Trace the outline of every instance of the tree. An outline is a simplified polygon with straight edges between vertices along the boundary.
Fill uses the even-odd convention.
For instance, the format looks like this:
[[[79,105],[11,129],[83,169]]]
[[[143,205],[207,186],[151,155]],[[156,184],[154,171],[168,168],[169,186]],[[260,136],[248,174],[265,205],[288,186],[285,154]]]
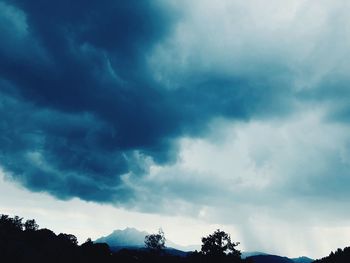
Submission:
[[[90,239],[92,238],[87,238],[87,240],[80,246],[92,246],[93,244],[92,240]]]
[[[78,244],[78,242],[76,236],[75,236],[71,234],[60,233],[58,236],[58,239],[63,243],[69,244],[70,245],[77,246]]]
[[[16,216],[12,219],[12,223],[15,228],[22,231],[23,229],[23,224],[22,222],[23,218],[18,217],[20,216]]]
[[[145,237],[145,247],[153,251],[160,251],[165,248],[165,241],[166,241],[163,230],[161,229],[160,228],[157,234],[153,234],[147,235]]]
[[[22,220],[24,219],[17,216],[13,217],[13,218],[8,216],[8,215],[1,214],[0,217],[0,230],[8,232],[8,231],[13,232],[23,231],[23,225]]]
[[[30,220],[26,220],[25,224],[24,222],[24,227],[25,231],[37,231],[39,227],[39,226],[34,219]]]
[[[202,242],[201,253],[208,256],[219,257],[228,256],[239,259],[240,259],[241,252],[234,247],[239,246],[239,242],[236,243],[231,241],[231,239],[230,235],[218,229],[212,234],[202,238]]]

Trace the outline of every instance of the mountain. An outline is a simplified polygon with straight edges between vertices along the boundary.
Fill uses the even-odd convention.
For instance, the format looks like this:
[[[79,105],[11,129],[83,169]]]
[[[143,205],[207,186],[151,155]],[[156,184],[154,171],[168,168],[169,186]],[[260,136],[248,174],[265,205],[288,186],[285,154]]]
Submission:
[[[184,246],[176,244],[169,240],[166,240],[166,246],[172,248],[183,251],[188,252],[194,251],[197,250],[199,251],[201,248],[201,246],[199,245],[192,245]]]
[[[315,260],[310,258],[303,256],[302,257],[294,258],[291,259],[296,263],[310,263],[314,261]]]
[[[123,230],[115,230],[110,234],[106,236],[96,239],[93,243],[107,243],[114,252],[118,251],[125,248],[130,249],[145,249],[144,240],[146,235],[149,235],[149,233],[145,231],[140,231],[134,228],[126,228]],[[291,259],[284,257],[276,256],[267,254],[263,252],[242,252],[242,258],[248,258],[252,259],[254,263],[310,263],[314,260],[306,257],[302,257]],[[200,250],[200,245],[183,246],[176,244],[169,240],[166,240],[166,250],[169,254],[181,256],[185,256],[189,251]]]
[[[251,256],[246,259],[250,259],[254,262],[252,263],[294,263],[294,261],[293,260],[286,257],[284,257],[273,255],[258,255],[254,256]]]
[[[314,261],[313,259],[304,256],[302,257],[294,258],[290,258],[273,255],[271,255],[261,252],[242,252],[242,258],[247,258],[252,259],[254,263],[310,263]]]
[[[145,244],[144,243],[145,236],[150,234],[145,231],[140,231],[134,228],[127,228],[123,230],[116,230],[107,236],[96,239],[94,243],[106,243],[110,246],[112,250],[117,251],[123,248],[138,249],[144,248]],[[183,246],[176,244],[169,240],[166,240],[166,245],[169,251],[174,253],[179,254],[186,252],[200,249],[200,246],[195,245],[189,246]]]
[[[255,251],[248,252],[242,251],[241,254],[241,258],[245,259],[246,258],[259,255],[268,255],[268,254],[263,252]]]
[[[144,231],[140,231],[134,228],[127,228],[123,230],[117,230],[113,231],[110,235],[103,237],[97,239],[94,243],[106,243],[111,247],[140,247],[138,248],[144,247],[144,242],[145,236],[149,234],[148,233]]]

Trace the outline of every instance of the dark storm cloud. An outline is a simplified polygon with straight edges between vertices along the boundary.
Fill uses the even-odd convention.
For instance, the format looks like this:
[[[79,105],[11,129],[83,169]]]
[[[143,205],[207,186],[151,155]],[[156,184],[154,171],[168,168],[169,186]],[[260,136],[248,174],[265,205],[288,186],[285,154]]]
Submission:
[[[162,10],[145,1],[108,1],[101,3],[90,1],[62,1],[54,3],[45,1],[30,2],[26,1],[11,1],[3,4],[1,36],[5,41],[0,45],[1,103],[1,165],[17,179],[31,189],[47,191],[61,198],[77,196],[87,200],[107,201],[128,198],[129,194],[123,190],[120,176],[129,172],[132,167],[133,172],[141,173],[143,169],[138,161],[133,162],[133,150],[139,149],[162,156],[168,153],[169,144],[162,134],[170,132],[165,122],[163,130],[156,125],[162,120],[169,117],[165,105],[161,105],[163,95],[153,89],[144,68],[144,56],[155,41],[165,34],[170,20]],[[144,100],[145,94],[149,100]]]
[[[128,198],[125,191],[118,186],[120,182],[120,174],[127,172],[127,162],[124,155],[117,151],[107,151],[98,140],[103,137],[108,129],[107,125],[97,120],[90,114],[82,114],[78,115],[63,113],[51,110],[41,109],[29,104],[2,96],[0,104],[1,114],[1,161],[2,165],[11,172],[13,177],[19,180],[30,189],[38,191],[47,191],[61,198],[68,198],[72,196],[78,196],[87,200],[107,201],[112,197],[121,195]]]
[[[45,191],[64,199],[76,196],[83,199],[104,202],[123,203],[133,200],[133,194],[127,185],[127,176],[140,176],[147,173],[147,155],[160,165],[176,160],[177,149],[174,140],[183,135],[202,135],[209,120],[216,117],[229,117],[249,119],[252,114],[262,114],[286,107],[273,102],[275,97],[283,97],[286,89],[276,89],[264,79],[241,78],[206,72],[180,81],[184,87],[177,89],[165,89],[155,80],[146,59],[151,50],[170,33],[176,21],[176,16],[163,7],[153,1],[25,1],[2,1],[1,21],[0,66],[1,117],[0,164],[12,177],[34,191]]]

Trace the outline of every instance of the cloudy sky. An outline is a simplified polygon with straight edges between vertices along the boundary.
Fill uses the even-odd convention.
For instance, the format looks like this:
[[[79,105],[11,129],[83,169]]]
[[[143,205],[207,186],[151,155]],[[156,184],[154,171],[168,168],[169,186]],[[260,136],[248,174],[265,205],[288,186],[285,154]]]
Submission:
[[[142,230],[154,231],[161,226],[170,240],[183,245],[200,243],[200,237],[219,227],[231,233],[233,240],[242,242],[240,248],[248,251],[259,250],[282,255],[320,257],[339,247],[349,246],[350,236],[350,90],[350,19],[348,15],[350,4],[348,0],[265,0],[203,0],[55,1],[0,0],[0,212],[36,219],[41,226],[77,235],[81,241],[88,237],[96,238],[117,228],[136,227]]]

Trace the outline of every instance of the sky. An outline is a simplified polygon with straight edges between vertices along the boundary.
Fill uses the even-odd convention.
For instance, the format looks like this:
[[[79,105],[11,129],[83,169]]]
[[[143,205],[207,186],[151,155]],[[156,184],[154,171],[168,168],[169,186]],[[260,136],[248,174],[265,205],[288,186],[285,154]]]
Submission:
[[[261,251],[289,256],[305,255],[316,258],[328,255],[331,250],[349,245],[350,157],[350,33],[349,2],[345,0],[285,0],[219,0],[168,0],[90,1],[0,0],[0,212],[36,219],[41,227],[74,234],[82,241],[88,237],[97,238],[118,228],[135,227],[141,230],[155,231],[162,226],[168,239],[181,245],[198,244],[201,237],[219,228],[230,233],[233,240],[241,242],[240,248],[247,251]]]

